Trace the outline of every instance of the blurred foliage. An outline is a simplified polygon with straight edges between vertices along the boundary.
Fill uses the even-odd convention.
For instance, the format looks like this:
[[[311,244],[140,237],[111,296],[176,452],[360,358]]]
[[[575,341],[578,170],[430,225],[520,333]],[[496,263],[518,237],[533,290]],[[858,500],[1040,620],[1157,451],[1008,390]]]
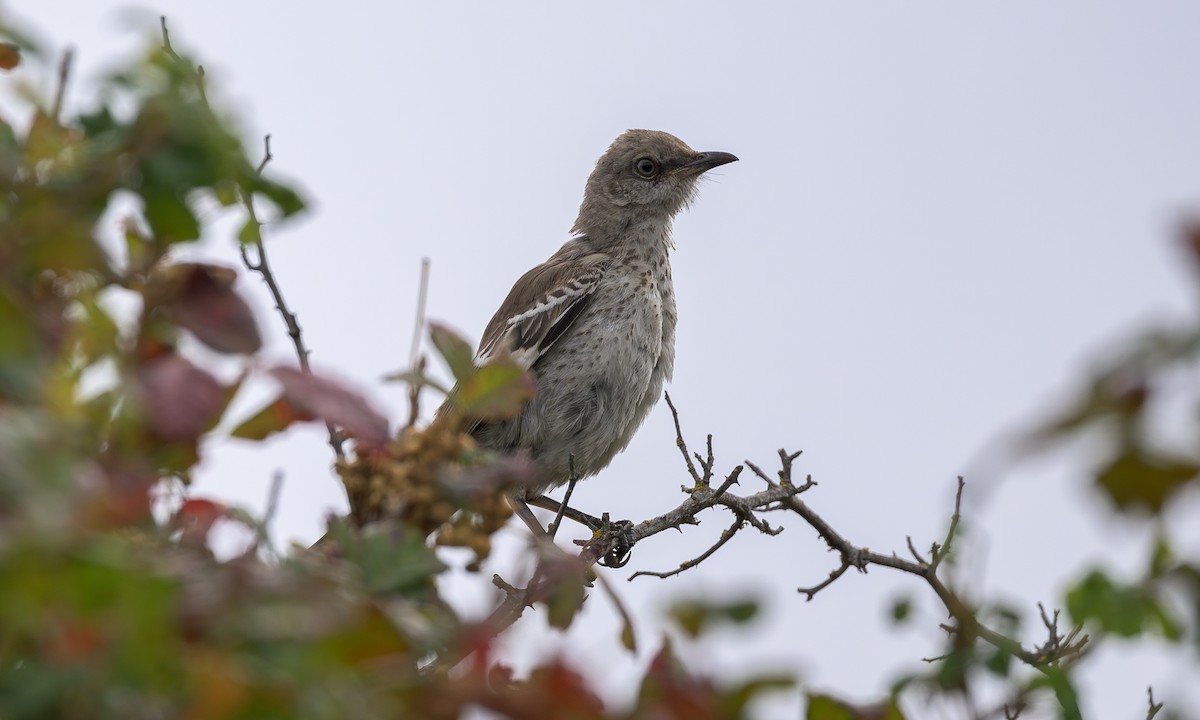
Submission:
[[[775,680],[718,688],[692,675],[665,649],[647,671],[641,701],[619,714],[605,708],[583,678],[563,661],[547,661],[519,680],[490,656],[497,629],[461,620],[440,597],[436,579],[448,569],[434,551],[438,545],[468,547],[480,563],[511,511],[503,495],[530,470],[526,462],[488,457],[458,430],[463,418],[510,416],[531,395],[533,381],[511,363],[475,368],[466,341],[437,326],[432,339],[458,382],[446,412],[430,425],[393,431],[365,397],[333,380],[289,367],[264,368],[255,355],[263,344],[256,313],[236,290],[239,272],[231,267],[174,260],[173,247],[200,239],[212,214],[196,212],[199,203],[248,216],[232,245],[261,242],[260,216],[284,219],[305,209],[301,193],[249,158],[236,130],[214,107],[202,71],[170,46],[163,26],[163,41],[103,79],[97,105],[72,115],[26,91],[26,108],[0,120],[0,628],[0,718],[456,718],[472,706],[515,718],[742,717],[748,702]],[[231,401],[251,375],[273,378],[281,389],[261,410],[234,424],[232,436],[258,442],[301,421],[328,421],[353,443],[353,452],[336,466],[352,502],[351,516],[333,523],[317,547],[280,555],[271,547],[264,522],[216,500],[184,496],[160,522],[151,511],[164,491],[185,486],[202,453],[201,439],[222,424]],[[576,563],[546,605],[557,625],[569,625],[586,593],[586,575]],[[239,378],[226,383],[184,350],[187,336],[242,363]],[[232,558],[216,558],[210,546],[214,527],[240,524],[254,540]],[[20,32],[3,26],[0,67],[7,70],[40,53]],[[130,215],[111,219],[111,210],[120,198]]]
[[[459,619],[439,593],[438,578],[448,571],[437,546],[468,547],[476,571],[511,512],[504,495],[530,475],[528,461],[491,457],[460,431],[465,422],[511,415],[535,391],[531,378],[508,362],[475,367],[470,345],[445,327],[434,325],[430,339],[456,380],[445,408],[431,424],[393,429],[364,396],[331,379],[288,367],[262,368],[257,313],[236,290],[239,270],[173,259],[173,247],[200,239],[209,218],[195,210],[200,202],[247,215],[231,246],[262,243],[259,213],[283,220],[305,209],[301,193],[249,158],[236,129],[210,102],[210,89],[192,61],[157,41],[140,58],[103,78],[96,106],[64,116],[63,109],[26,90],[22,111],[0,123],[0,718],[457,718],[473,707],[511,718],[734,718],[748,716],[757,697],[795,682],[776,674],[720,683],[693,674],[668,640],[648,664],[634,702],[621,712],[604,707],[584,676],[562,659],[547,660],[520,679],[492,657],[498,627]],[[1188,417],[1189,442],[1165,443],[1153,423],[1169,378],[1194,377],[1200,354],[1200,319],[1140,335],[1095,373],[1079,400],[1027,436],[1025,450],[1043,450],[1086,431],[1103,436],[1106,453],[1093,468],[1096,486],[1117,511],[1156,527],[1160,536],[1141,576],[1131,581],[1102,566],[1086,569],[1064,594],[1071,633],[1053,612],[1031,631],[1018,610],[983,601],[955,612],[996,629],[1013,644],[981,642],[978,633],[948,633],[944,653],[900,679],[879,702],[864,705],[814,691],[806,703],[809,720],[903,719],[902,704],[940,698],[963,699],[984,679],[1008,693],[1000,718],[1048,701],[1059,718],[1081,718],[1074,676],[1081,655],[1057,655],[1061,643],[1085,631],[1098,641],[1149,637],[1200,649],[1200,562],[1177,556],[1162,515],[1200,482],[1200,424]],[[280,390],[259,411],[235,424],[231,435],[254,443],[308,420],[331,423],[354,445],[337,467],[352,508],[313,549],[279,554],[271,546],[265,521],[211,499],[184,496],[161,522],[151,512],[165,488],[186,486],[206,435],[223,423],[232,399],[250,375],[273,378]],[[739,633],[759,615],[752,597],[726,602],[680,600],[668,614],[685,641],[724,627]],[[574,622],[594,576],[566,555],[538,567],[556,585],[539,601],[551,625],[564,629]],[[242,374],[227,383],[183,351],[188,337],[241,363]],[[43,55],[21,32],[0,24],[0,71]],[[232,558],[216,558],[209,543],[219,525],[242,525],[252,541]],[[914,600],[906,596],[889,606],[895,623],[918,621]],[[1185,248],[1200,271],[1200,229],[1187,230]],[[129,217],[107,219],[119,198],[133,200]],[[1020,640],[1046,638],[1032,658],[1022,656]],[[397,378],[437,388],[418,368]],[[625,616],[621,643],[634,648],[631,619]]]

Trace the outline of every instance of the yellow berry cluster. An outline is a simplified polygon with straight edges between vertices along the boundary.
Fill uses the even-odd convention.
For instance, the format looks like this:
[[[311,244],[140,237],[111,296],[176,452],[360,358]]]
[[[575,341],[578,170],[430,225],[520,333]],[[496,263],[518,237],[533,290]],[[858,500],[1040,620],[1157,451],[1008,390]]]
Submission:
[[[388,445],[385,453],[364,455],[339,463],[338,471],[348,492],[353,522],[359,527],[378,521],[398,521],[426,536],[435,535],[437,545],[470,548],[477,558],[467,568],[475,571],[491,550],[490,536],[505,524],[513,513],[502,486],[480,480],[484,466],[491,461],[488,453],[478,450],[471,436],[459,431],[458,422],[447,414],[437,418],[426,428],[406,427]]]

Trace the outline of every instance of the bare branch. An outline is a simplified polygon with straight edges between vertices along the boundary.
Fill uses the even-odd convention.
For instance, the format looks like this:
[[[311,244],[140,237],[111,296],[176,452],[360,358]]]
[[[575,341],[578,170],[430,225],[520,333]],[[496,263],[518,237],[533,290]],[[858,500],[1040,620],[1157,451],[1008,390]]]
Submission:
[[[670,409],[673,419],[676,435],[676,443],[684,459],[688,471],[697,486],[701,485],[704,482],[701,476],[697,471],[688,450],[686,443],[683,438],[680,423],[678,412],[670,397],[669,393],[664,392],[665,401]]]
[[[966,480],[960,475],[957,479],[957,487],[954,505],[954,509],[945,539],[940,547],[934,544],[932,549],[930,566],[932,571],[936,571],[941,562],[949,553],[958,530],[961,516],[961,502]]]
[[[662,578],[667,578],[681,573],[696,566],[712,555],[730,539],[743,526],[743,521],[738,517],[730,527],[723,531],[718,541],[697,557],[683,563],[676,569],[669,571],[637,571],[627,579],[632,580],[639,576],[652,576]]]
[[[240,250],[243,263],[247,269],[260,275],[270,292],[276,307],[284,323],[297,355],[300,368],[307,376],[312,374],[309,358],[310,352],[305,343],[296,314],[290,309],[270,265],[269,259],[261,233],[262,224],[257,215],[252,196],[249,192],[242,190],[241,197],[248,216],[248,220],[257,230],[252,236],[251,242],[241,245]],[[328,442],[339,461],[345,458],[343,439],[338,431],[332,424],[327,422]],[[259,175],[273,158],[270,142],[271,137],[268,133],[264,138],[264,156],[257,169]],[[248,251],[250,245],[255,249],[257,260],[251,261]],[[163,30],[165,39],[166,29],[164,20]]]
[[[806,601],[811,601],[816,594],[826,587],[830,585],[844,574],[852,565],[850,561],[844,560],[838,568],[830,572],[829,576],[822,582],[814,586],[806,588],[798,588],[798,592],[806,595]]]
[[[1148,704],[1148,709],[1146,717],[1146,720],[1152,720],[1164,707],[1163,703],[1155,703],[1152,686],[1147,686]]]

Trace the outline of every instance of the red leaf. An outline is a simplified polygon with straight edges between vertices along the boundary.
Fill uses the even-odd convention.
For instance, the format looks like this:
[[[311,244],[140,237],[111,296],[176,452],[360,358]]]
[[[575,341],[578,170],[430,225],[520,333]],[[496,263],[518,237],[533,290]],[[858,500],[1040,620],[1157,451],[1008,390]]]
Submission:
[[[227,516],[227,509],[224,504],[206,499],[189,499],[184,502],[176,513],[171,522],[172,527],[182,530],[182,539],[184,543],[202,546],[206,544],[209,533],[216,522]]]
[[[237,273],[230,268],[198,263],[181,263],[161,268],[155,272],[152,300],[157,300],[168,306],[175,322],[192,333],[202,342],[218,352],[248,354],[260,349],[262,342],[254,317],[247,303],[232,288]]]
[[[149,431],[159,438],[170,441],[193,441],[210,428],[226,403],[225,388],[213,377],[179,355],[169,354],[141,365],[138,376],[137,395]]]
[[[389,437],[388,420],[371,407],[363,396],[331,380],[302,372],[291,367],[276,367],[270,372],[283,384],[285,400],[296,412],[324,420],[340,427],[351,437],[367,447],[379,448],[386,444]]]

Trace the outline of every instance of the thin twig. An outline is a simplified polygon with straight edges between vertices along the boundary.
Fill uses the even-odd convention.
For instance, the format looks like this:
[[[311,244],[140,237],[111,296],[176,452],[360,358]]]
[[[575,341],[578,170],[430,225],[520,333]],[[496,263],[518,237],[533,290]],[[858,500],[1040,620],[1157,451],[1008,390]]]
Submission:
[[[1146,717],[1146,720],[1151,720],[1163,709],[1164,705],[1163,703],[1155,703],[1152,686],[1147,686],[1148,704],[1148,709]]]
[[[424,384],[415,378],[423,378],[426,361],[425,357],[420,353],[421,339],[426,322],[425,318],[430,269],[430,258],[422,258],[413,333],[410,347],[409,372],[412,377],[408,384],[409,415],[406,427],[414,427],[420,415],[420,394]]]
[[[686,442],[683,438],[681,428],[678,412],[670,397],[669,393],[664,392],[665,401],[670,409],[673,419],[676,435],[676,443],[682,455],[689,473],[692,477],[696,485],[701,485],[704,481],[697,471],[687,448]]]
[[[162,41],[162,48],[171,58],[180,63],[188,62],[176,52],[171,45],[166,16],[160,16],[160,22]],[[205,71],[202,65],[196,65],[192,70],[193,80],[197,88],[201,100],[205,107],[209,107],[209,102],[207,97]]]
[[[254,227],[255,231],[250,242],[241,245],[239,249],[242,260],[247,269],[260,275],[268,287],[276,307],[284,322],[297,354],[301,371],[308,375],[312,374],[309,359],[310,352],[304,343],[297,317],[289,308],[271,268],[262,238],[262,223],[258,218],[252,195],[243,187],[238,190],[248,215],[248,223]],[[188,63],[171,45],[166,16],[160,16],[160,22],[163,51],[177,62]],[[198,65],[192,68],[192,75],[203,105],[208,109],[209,103],[206,92],[205,72],[203,66]],[[330,445],[339,461],[345,457],[342,436],[331,423],[326,422]],[[255,171],[260,176],[273,157],[270,141],[272,137],[268,133],[264,138],[264,154]],[[250,260],[246,245],[254,245],[257,255],[257,261]]]
[[[244,244],[240,247],[241,256],[244,264],[248,269],[261,275],[271,294],[276,308],[282,318],[297,355],[301,371],[307,375],[312,375],[309,359],[310,351],[306,346],[296,314],[290,310],[271,268],[268,255],[261,234],[262,223],[258,218],[251,193],[243,189],[240,194],[248,216],[248,222],[257,228],[250,243]],[[342,436],[331,423],[326,422],[330,445],[338,460],[343,460],[345,455]],[[259,175],[273,158],[270,142],[271,137],[268,133],[264,138],[264,155],[256,171]],[[253,246],[256,252],[257,260],[251,261],[247,246]],[[166,31],[164,23],[164,35]]]
[[[638,576],[651,576],[661,578],[672,577],[698,565],[712,555],[733,537],[736,532],[742,527],[743,522],[739,516],[730,527],[723,531],[719,539],[702,554],[681,564],[678,568],[670,571],[637,571],[627,578],[631,581]]]
[[[259,525],[259,531],[253,546],[254,551],[265,545],[270,553],[275,554],[275,549],[270,537],[270,527],[278,510],[284,477],[282,470],[276,470],[273,474],[268,490],[266,507]]]
[[[431,261],[429,257],[422,257],[421,263],[415,319],[410,349],[409,366],[415,368],[418,357],[425,324],[426,310]]]
[[[577,483],[580,478],[576,471],[574,454],[573,453],[568,456],[569,472],[567,486],[553,522],[550,526],[548,532],[550,539],[554,538],[560,526],[572,495]]]
[[[54,123],[58,124],[64,103],[65,93],[73,63],[74,56],[74,52],[72,48],[67,48],[63,53],[58,70],[58,76],[54,102],[53,103],[50,116]]]
[[[829,576],[823,581],[814,586],[806,588],[798,588],[799,593],[806,595],[806,601],[811,601],[815,595],[826,587],[830,585],[839,578],[853,565],[849,560],[843,560],[840,566],[834,570],[830,572]]]

